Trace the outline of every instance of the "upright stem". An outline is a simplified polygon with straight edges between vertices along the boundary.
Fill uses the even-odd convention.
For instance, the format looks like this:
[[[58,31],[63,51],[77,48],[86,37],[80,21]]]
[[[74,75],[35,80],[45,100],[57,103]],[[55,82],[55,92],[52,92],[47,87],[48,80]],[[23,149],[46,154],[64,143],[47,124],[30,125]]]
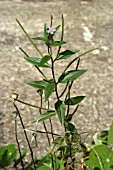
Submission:
[[[80,63],[80,58],[78,58],[78,61],[76,66],[76,70],[78,70],[78,67]]]
[[[53,128],[52,121],[49,117],[49,119],[51,130],[52,138],[54,142]],[[48,101],[48,110],[49,108],[49,99]]]
[[[45,130],[48,141],[49,147],[51,145],[50,142],[49,135],[48,135],[46,126],[44,121],[43,120],[43,125]],[[40,94],[40,100],[41,98],[40,102],[41,101],[39,110],[40,116],[42,113],[42,108],[41,110],[42,104],[42,94]]]
[[[57,100],[59,100],[58,92],[57,87],[57,85],[55,77],[54,66],[54,62],[52,56],[52,47],[50,45],[49,49],[49,53],[51,57],[51,59],[52,69],[51,67],[52,71],[53,80],[55,84],[55,89]]]
[[[70,91],[72,87],[73,83],[73,80],[69,85],[68,90],[68,94],[67,92],[66,98],[68,98],[69,100],[70,96]],[[78,61],[76,67],[76,69],[77,71],[80,63],[80,58],[78,58]],[[69,110],[70,106],[68,104],[67,109],[67,116],[69,114]],[[76,108],[73,113],[73,115],[76,111]],[[78,107],[77,108],[78,110]]]
[[[52,121],[49,117],[49,120],[51,128],[51,132],[53,141],[54,141],[54,137],[53,128]]]
[[[20,119],[21,124],[23,128],[26,140],[28,144],[29,149],[31,154],[32,162],[33,160],[34,170],[36,170],[36,167],[33,154],[32,148],[31,148],[29,140],[27,134],[25,130],[25,128],[22,118],[18,109],[14,101],[13,103],[15,108],[18,115]]]
[[[63,91],[59,97],[60,98],[63,96],[67,89],[69,82],[67,82],[65,87]]]
[[[64,33],[64,18],[62,14],[62,30],[61,41],[63,41]],[[60,51],[61,47],[60,45],[58,49],[57,55],[57,57]]]
[[[77,105],[72,114],[73,116],[75,113],[78,109],[79,105]]]
[[[70,167],[70,170],[74,170],[74,163],[72,155],[72,149],[73,151],[72,144],[70,144],[70,157],[72,161],[72,167]]]
[[[58,96],[57,83],[56,83],[56,79],[55,79],[55,72],[54,72],[54,62],[55,60],[53,60],[53,58],[52,58],[52,46],[51,45],[48,45],[48,52],[51,57],[51,65],[52,65],[51,70],[52,70],[52,76],[53,76],[53,80],[55,84],[55,93],[56,93],[56,96],[58,101],[59,100],[59,96]],[[51,15],[51,23],[50,23],[50,27],[52,27],[52,20],[53,20],[53,16]],[[63,39],[63,31],[62,31],[62,36],[61,39]],[[58,52],[59,53],[61,47],[59,47]],[[63,15],[62,15],[62,21],[63,21]],[[63,25],[64,26],[64,25]],[[62,29],[63,30],[63,29]]]
[[[20,149],[20,145],[18,140],[17,129],[17,121],[15,117],[15,132],[16,140],[18,147],[18,149],[20,157],[21,165],[23,170],[25,170],[24,165],[22,158],[21,150]],[[15,166],[15,165],[14,164],[14,166]]]
[[[69,85],[68,90],[67,97],[69,100],[70,96],[70,93],[71,85]],[[67,108],[67,116],[68,116],[70,108],[70,105],[68,105]]]

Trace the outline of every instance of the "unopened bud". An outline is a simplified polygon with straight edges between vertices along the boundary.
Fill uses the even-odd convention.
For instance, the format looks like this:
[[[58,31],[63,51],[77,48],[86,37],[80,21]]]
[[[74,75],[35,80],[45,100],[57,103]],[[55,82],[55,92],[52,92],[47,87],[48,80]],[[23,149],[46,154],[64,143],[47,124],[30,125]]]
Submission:
[[[53,15],[51,15],[51,20],[53,20]]]
[[[37,89],[37,93],[41,96],[42,96],[43,92],[40,88],[38,91]]]
[[[12,95],[12,99],[15,100],[17,100],[19,95],[18,94],[14,92]]]
[[[18,112],[14,111],[12,117],[15,118],[17,117],[17,113]]]

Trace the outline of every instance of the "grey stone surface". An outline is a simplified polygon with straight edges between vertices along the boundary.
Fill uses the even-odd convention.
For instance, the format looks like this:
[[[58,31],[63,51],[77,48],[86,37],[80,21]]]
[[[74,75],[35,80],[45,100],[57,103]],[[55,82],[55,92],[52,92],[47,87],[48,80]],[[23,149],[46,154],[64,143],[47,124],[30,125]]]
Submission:
[[[36,89],[34,89],[25,84],[25,81],[30,80],[40,80],[40,75],[35,68],[24,60],[24,55],[19,51],[18,47],[22,47],[30,56],[39,56],[21,30],[16,22],[16,18],[21,22],[31,37],[43,35],[43,24],[46,22],[49,26],[50,19],[50,15],[53,14],[54,18],[53,26],[57,26],[61,21],[61,14],[64,14],[65,22],[65,33],[64,40],[68,42],[62,49],[80,49],[81,53],[89,49],[96,48],[99,49],[83,57],[80,64],[80,68],[88,69],[87,73],[78,80],[77,80],[72,92],[72,96],[77,95],[86,95],[85,99],[81,104],[74,118],[74,122],[79,130],[81,132],[88,131],[91,137],[97,132],[108,127],[113,119],[113,42],[112,44],[113,36],[113,1],[99,0],[88,1],[87,3],[82,3],[78,0],[69,0],[62,1],[58,0],[43,2],[45,1],[34,1],[17,0],[7,1],[0,1],[0,70],[1,74],[0,79],[0,112],[6,116],[1,119],[5,124],[1,126],[2,132],[0,143],[6,143],[15,142],[14,127],[14,121],[12,118],[12,112],[15,110],[13,106],[11,96],[13,91],[16,91],[19,95],[20,99],[39,105],[39,97],[36,93]],[[36,126],[31,123],[39,114],[38,110],[30,108],[20,104],[18,104],[24,122],[27,128],[43,129],[42,125],[40,124]],[[61,71],[67,64],[69,60],[58,63],[56,67],[57,76],[60,75]],[[44,141],[43,144],[39,139],[39,144],[41,152],[45,152],[44,148],[46,141],[46,137],[42,135],[37,136]],[[55,128],[55,132],[61,133],[62,129],[56,119],[54,120]],[[37,45],[45,55],[47,52],[46,47],[44,47],[42,42],[38,42]],[[21,144],[25,139],[20,137],[23,132],[19,120],[18,119],[20,139]],[[51,99],[51,101],[55,99],[54,95]],[[60,31],[59,34],[56,38],[58,39],[60,35]],[[75,68],[74,63],[71,69]],[[50,72],[46,72],[49,77]],[[31,133],[29,133],[30,139],[31,137]],[[61,89],[59,89],[60,94]]]

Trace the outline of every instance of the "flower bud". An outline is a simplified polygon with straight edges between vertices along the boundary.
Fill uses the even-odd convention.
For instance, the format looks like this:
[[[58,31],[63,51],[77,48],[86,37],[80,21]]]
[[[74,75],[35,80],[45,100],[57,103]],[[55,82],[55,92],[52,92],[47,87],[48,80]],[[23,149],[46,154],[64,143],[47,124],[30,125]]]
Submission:
[[[12,97],[13,100],[17,100],[19,95],[17,93],[13,92]]]
[[[53,15],[51,15],[51,20],[53,20]]]
[[[37,89],[37,93],[41,96],[42,96],[43,92],[40,88],[38,91]]]

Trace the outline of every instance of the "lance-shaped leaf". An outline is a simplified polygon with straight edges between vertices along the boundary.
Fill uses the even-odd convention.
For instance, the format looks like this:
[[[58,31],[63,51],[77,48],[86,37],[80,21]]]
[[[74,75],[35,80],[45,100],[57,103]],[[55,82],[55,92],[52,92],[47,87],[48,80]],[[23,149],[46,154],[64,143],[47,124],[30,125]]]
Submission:
[[[47,84],[47,82],[43,80],[39,81],[27,81],[26,83],[33,87],[44,90]]]
[[[56,32],[57,32],[61,25],[58,25],[55,29],[54,35]]]
[[[65,123],[66,129],[66,130],[72,132],[77,133],[77,130],[75,126],[71,123],[67,123],[66,125]]]
[[[45,88],[45,101],[49,101],[48,100],[54,90],[55,86],[55,83],[52,81],[48,82],[47,83],[47,84]]]
[[[64,102],[60,100],[55,103],[55,108],[57,112],[58,117],[62,125],[64,123],[65,115],[66,107],[64,103],[62,103]]]
[[[40,66],[40,63],[42,58],[30,57],[24,57],[27,61],[34,65],[38,67],[48,67],[50,66],[46,63],[44,63],[44,64]]]
[[[15,158],[17,153],[17,150],[14,144],[10,144],[2,147],[0,147],[0,164],[4,167],[9,166]]]
[[[88,53],[89,53],[97,49],[97,48],[94,49],[92,49],[85,52],[81,54],[77,57],[72,60],[67,66],[67,68],[66,66],[64,73],[76,60],[85,55]]]
[[[37,47],[36,45],[32,40],[24,28],[18,20],[16,18],[17,23],[18,23],[22,30],[25,34],[26,36],[29,40],[36,50],[41,56],[42,58],[43,56],[41,52]]]
[[[113,144],[113,121],[108,132],[108,139],[107,143],[109,144]]]
[[[47,61],[48,61],[52,58],[48,55],[45,55],[41,60],[39,64],[39,67],[44,66],[42,65],[47,64],[48,65]]]
[[[64,73],[59,77],[58,82],[61,83],[65,83],[73,81],[77,79],[78,78],[88,70],[70,70],[72,71],[68,71]]]
[[[56,41],[51,44],[53,46],[60,46],[66,43],[67,42],[61,41]]]
[[[85,97],[86,96],[78,96],[70,98],[65,101],[65,105],[76,105],[82,101]]]
[[[48,40],[44,37],[36,37],[31,39],[35,40],[39,40],[46,41]]]
[[[33,124],[34,122],[38,122],[43,121],[52,117],[57,114],[56,113],[55,111],[48,111],[46,112],[41,115],[34,121],[33,120]]]
[[[59,54],[57,58],[57,60],[66,59],[70,57],[76,53],[80,51],[81,50],[66,50],[60,53]]]

